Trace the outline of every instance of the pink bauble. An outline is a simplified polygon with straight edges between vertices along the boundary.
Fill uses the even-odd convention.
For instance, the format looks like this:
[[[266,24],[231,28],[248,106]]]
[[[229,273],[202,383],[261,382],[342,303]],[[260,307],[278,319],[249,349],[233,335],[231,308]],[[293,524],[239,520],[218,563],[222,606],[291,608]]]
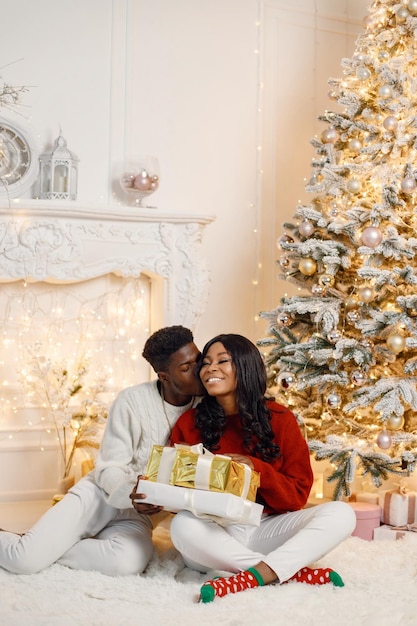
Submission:
[[[302,237],[309,237],[314,233],[315,229],[314,224],[308,220],[305,220],[299,224],[299,232]]]
[[[361,240],[362,244],[368,247],[373,248],[377,247],[381,243],[382,239],[382,233],[380,229],[376,227],[368,227],[363,230],[361,236]]]
[[[379,448],[384,449],[389,449],[392,443],[392,439],[389,433],[385,431],[383,431],[378,434],[376,438],[376,442]]]
[[[323,143],[335,143],[338,139],[339,135],[336,129],[335,129],[331,127],[323,131],[322,135],[322,139]]]
[[[134,181],[133,186],[136,190],[143,191],[149,191],[151,188],[152,180],[146,170],[142,170],[135,178]]]

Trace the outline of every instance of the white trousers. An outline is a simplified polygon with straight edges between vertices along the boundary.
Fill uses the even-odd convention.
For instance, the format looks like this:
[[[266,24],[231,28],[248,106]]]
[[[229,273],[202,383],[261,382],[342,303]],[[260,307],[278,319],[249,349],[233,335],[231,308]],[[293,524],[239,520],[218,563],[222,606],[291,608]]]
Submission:
[[[182,555],[186,565],[201,572],[206,572],[212,569],[235,573],[257,565],[261,561],[265,562],[277,575],[280,582],[286,581],[300,569],[318,560],[353,533],[356,523],[356,518],[352,507],[345,502],[333,501],[328,503],[281,515],[263,516],[260,526],[234,525],[223,527],[212,521],[198,518],[188,511],[177,513],[171,523],[171,537],[175,547]]]
[[[153,552],[151,518],[146,515],[140,515],[133,509],[116,509],[108,505],[105,499],[103,490],[98,487],[91,476],[87,475],[76,484],[55,506],[51,507],[29,531],[21,537],[11,532],[0,532],[0,566],[14,573],[25,574],[35,573],[56,562],[75,569],[96,570],[108,575],[125,575],[141,573],[149,562]]]

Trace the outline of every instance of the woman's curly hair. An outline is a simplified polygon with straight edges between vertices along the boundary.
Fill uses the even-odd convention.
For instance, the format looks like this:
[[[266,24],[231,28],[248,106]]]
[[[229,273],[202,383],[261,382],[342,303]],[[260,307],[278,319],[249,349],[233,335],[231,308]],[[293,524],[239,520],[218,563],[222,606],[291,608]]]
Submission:
[[[280,452],[278,445],[273,441],[274,435],[270,423],[270,414],[266,402],[267,377],[264,363],[257,347],[249,339],[237,334],[220,334],[209,341],[204,347],[199,362],[199,372],[209,349],[215,342],[220,342],[230,355],[235,369],[237,384],[236,390],[239,415],[244,433],[244,443],[251,455],[269,461],[279,456]],[[227,418],[221,406],[214,397],[206,392],[196,409],[196,425],[202,435],[202,442],[205,447],[214,452],[225,429]]]

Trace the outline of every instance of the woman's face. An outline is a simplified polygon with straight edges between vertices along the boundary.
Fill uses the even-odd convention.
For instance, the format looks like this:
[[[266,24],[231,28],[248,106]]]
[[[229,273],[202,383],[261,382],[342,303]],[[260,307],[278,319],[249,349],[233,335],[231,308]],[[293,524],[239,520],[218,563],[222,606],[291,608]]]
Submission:
[[[202,361],[200,372],[200,378],[205,388],[209,395],[216,396],[234,395],[237,387],[237,381],[235,369],[230,353],[225,348],[222,343],[218,342],[211,345]]]

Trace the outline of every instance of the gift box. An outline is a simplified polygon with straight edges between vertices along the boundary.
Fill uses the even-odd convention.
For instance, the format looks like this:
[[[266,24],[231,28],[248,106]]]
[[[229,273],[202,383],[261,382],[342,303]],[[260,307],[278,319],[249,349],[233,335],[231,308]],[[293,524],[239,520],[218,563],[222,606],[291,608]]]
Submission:
[[[402,539],[407,536],[414,537],[417,541],[417,526],[412,525],[408,525],[403,527],[395,527],[387,525],[382,525],[374,529],[374,540],[397,540]]]
[[[355,513],[357,522],[354,531],[352,532],[352,536],[356,536],[368,541],[372,541],[374,531],[380,524],[380,517],[381,513],[379,505],[365,502],[349,502]]]
[[[138,493],[146,494],[148,502],[162,507],[167,511],[176,513],[182,510],[188,510],[198,517],[205,519],[212,519],[221,525],[226,526],[232,524],[245,524],[259,526],[264,506],[235,495],[226,493],[182,487],[140,479],[138,485]]]
[[[222,455],[214,455],[204,448],[201,443],[194,446],[188,446],[178,445],[174,447],[153,446],[146,470],[146,478],[150,481],[169,484],[173,486],[229,493],[255,502],[257,489],[260,483],[260,476],[258,472],[253,471],[246,465],[232,461],[229,457]]]
[[[397,490],[387,491],[379,493],[379,504],[381,508],[381,523],[393,526],[404,526],[417,522],[417,492],[408,490],[406,487],[400,486]]]

